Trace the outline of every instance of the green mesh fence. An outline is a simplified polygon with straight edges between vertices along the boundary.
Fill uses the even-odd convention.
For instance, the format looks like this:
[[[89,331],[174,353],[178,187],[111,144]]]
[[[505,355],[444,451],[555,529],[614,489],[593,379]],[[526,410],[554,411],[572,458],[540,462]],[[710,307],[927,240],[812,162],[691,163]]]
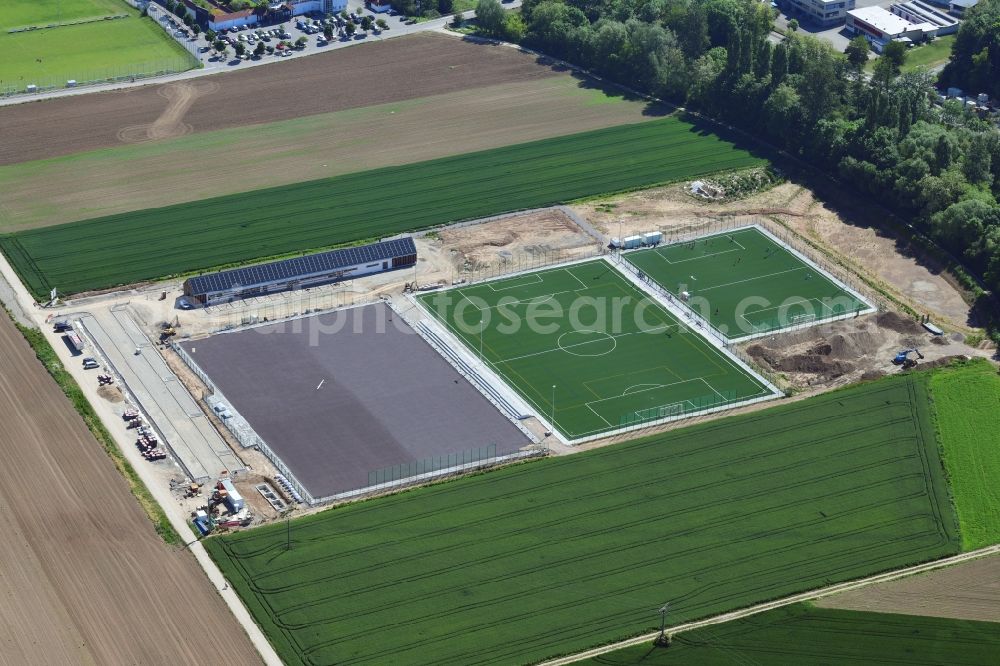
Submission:
[[[431,473],[480,462],[489,461],[496,459],[496,444],[491,444],[486,446],[444,455],[411,461],[369,472],[369,486],[379,485]]]

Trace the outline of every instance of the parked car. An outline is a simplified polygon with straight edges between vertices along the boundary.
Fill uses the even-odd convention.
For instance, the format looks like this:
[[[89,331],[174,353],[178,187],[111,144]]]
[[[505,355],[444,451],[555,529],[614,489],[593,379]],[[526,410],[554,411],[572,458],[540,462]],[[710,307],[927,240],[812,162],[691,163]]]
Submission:
[[[98,362],[92,357],[88,357],[83,359],[83,369],[96,369],[100,367]]]

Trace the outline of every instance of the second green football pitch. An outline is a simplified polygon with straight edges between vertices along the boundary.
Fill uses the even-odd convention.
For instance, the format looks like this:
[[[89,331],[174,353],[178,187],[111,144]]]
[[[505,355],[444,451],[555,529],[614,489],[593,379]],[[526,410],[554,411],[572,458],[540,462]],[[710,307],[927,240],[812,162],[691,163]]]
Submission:
[[[607,261],[598,259],[419,296],[420,303],[468,348],[469,352],[503,379],[536,411],[537,415],[570,440],[593,436],[635,424],[674,418],[776,395],[776,391],[725,351],[713,345],[636,287]]]
[[[786,328],[870,312],[873,307],[861,297],[757,227],[753,226],[638,251],[625,253],[622,258],[674,297],[681,300],[727,338],[734,341]]]

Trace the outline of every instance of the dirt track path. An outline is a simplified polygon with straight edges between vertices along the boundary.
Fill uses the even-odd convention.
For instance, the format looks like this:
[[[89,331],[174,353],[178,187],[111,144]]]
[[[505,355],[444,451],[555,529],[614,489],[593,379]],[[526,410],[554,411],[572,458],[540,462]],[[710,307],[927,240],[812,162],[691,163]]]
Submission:
[[[0,664],[71,664],[260,663],[260,657],[193,557],[184,549],[170,549],[160,540],[113,465],[5,314],[0,316],[0,448],[3,458],[0,473],[0,597]]]
[[[865,588],[874,585],[983,558],[1000,554],[1000,544],[975,551],[964,553],[932,562],[905,568],[794,595],[781,599],[701,620],[667,628],[667,632],[671,635],[704,627],[724,623],[796,603],[824,598],[836,594]],[[659,632],[653,632],[615,643],[610,644],[572,655],[543,662],[541,666],[564,666],[587,659],[591,659],[622,649],[653,642],[657,637]]]

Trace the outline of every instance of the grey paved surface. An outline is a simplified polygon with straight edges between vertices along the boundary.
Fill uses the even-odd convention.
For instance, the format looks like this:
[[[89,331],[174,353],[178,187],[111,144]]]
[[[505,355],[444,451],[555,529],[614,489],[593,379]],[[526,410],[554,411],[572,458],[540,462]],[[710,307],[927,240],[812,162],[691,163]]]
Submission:
[[[211,424],[193,398],[123,308],[112,312],[102,311],[94,315],[86,315],[81,319],[88,335],[97,345],[105,360],[110,363],[136,398],[187,473],[195,480],[217,477],[223,471],[234,472],[245,468]]]
[[[187,342],[181,344],[237,410],[276,453],[315,498],[369,486],[369,472],[419,459],[441,456],[496,444],[497,455],[514,452],[531,443],[520,431],[397,316],[381,303]]]
[[[852,36],[847,33],[844,22],[829,28],[824,28],[812,23],[795,13],[786,12],[787,6],[783,6],[774,24],[783,30],[787,29],[788,19],[797,18],[800,23],[799,32],[813,36],[828,42],[839,52],[843,52],[848,45]],[[876,6],[881,6],[888,10],[890,6],[894,4],[894,0],[856,0],[855,9]]]

